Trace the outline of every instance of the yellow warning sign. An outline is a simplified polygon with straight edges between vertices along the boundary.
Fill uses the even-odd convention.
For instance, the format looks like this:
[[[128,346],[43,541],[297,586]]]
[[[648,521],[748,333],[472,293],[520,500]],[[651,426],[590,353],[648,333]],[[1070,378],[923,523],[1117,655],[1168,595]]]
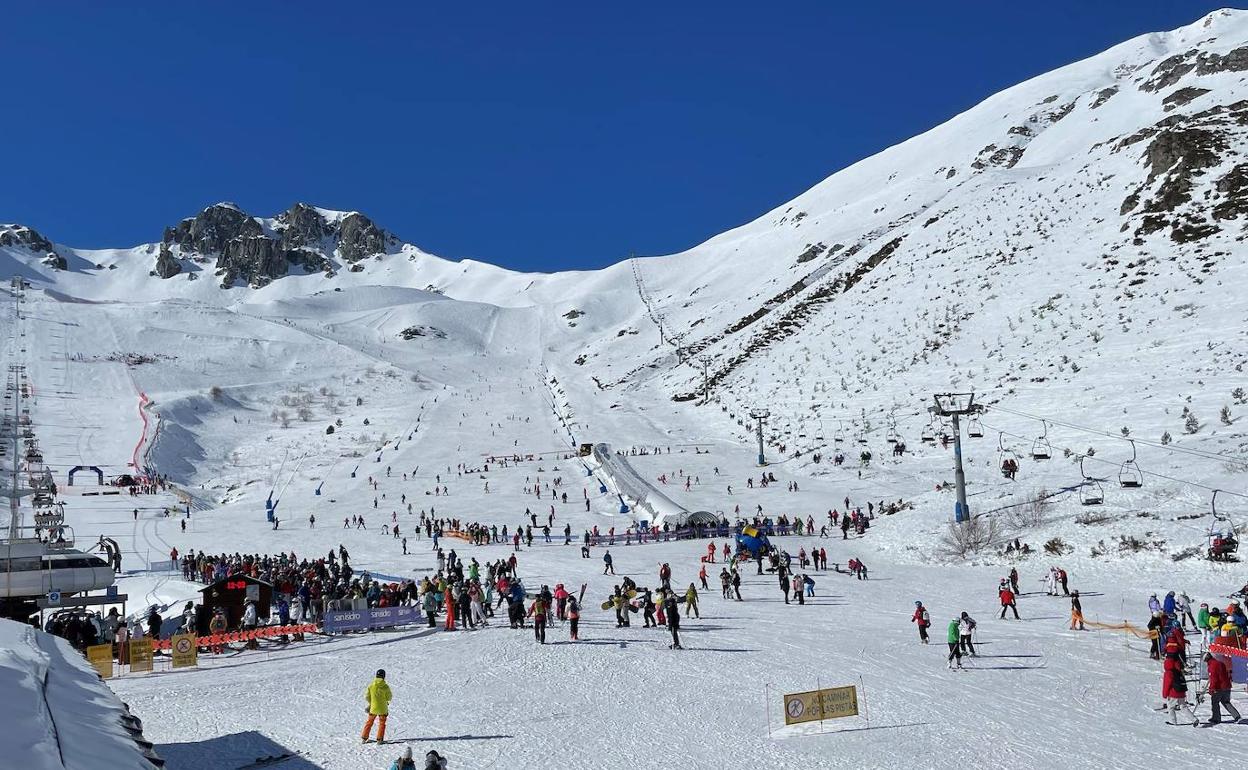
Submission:
[[[856,686],[837,687],[783,695],[786,725],[829,719],[857,716],[859,713]]]
[[[113,665],[112,644],[100,644],[86,647],[86,656],[88,661],[104,679],[113,677]]]
[[[197,665],[197,649],[196,636],[188,634],[181,634],[171,637],[172,668],[192,667]]]
[[[133,640],[129,643],[130,647],[130,672],[145,672],[153,670],[153,651],[151,639],[145,638]]]

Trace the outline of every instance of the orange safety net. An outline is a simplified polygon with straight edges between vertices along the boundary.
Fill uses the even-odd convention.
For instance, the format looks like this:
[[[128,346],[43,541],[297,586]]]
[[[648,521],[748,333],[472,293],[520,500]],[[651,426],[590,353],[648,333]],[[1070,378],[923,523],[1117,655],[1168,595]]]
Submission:
[[[269,626],[253,630],[232,632],[201,637],[197,637],[196,642],[197,646],[213,646],[290,635],[300,633],[315,633],[318,627],[314,624],[297,624],[284,626]],[[153,640],[153,650],[167,650],[171,648],[171,640]]]
[[[1158,637],[1158,631],[1140,628],[1125,620],[1120,623],[1106,623],[1084,619],[1086,626],[1104,630],[1119,631],[1124,631],[1142,639],[1154,639]]]

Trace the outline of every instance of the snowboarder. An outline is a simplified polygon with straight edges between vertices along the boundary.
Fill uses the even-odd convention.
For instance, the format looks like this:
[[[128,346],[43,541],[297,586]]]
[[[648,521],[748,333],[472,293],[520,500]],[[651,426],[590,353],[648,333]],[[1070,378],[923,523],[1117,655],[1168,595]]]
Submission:
[[[694,584],[690,583],[685,595],[686,615],[692,614],[696,618],[700,618],[698,606],[698,594]]]
[[[567,607],[567,616],[569,623],[570,639],[574,641],[579,639],[578,631],[580,614],[579,611],[579,602],[575,596],[569,595]]]
[[[915,610],[911,620],[918,625],[919,636],[922,644],[928,644],[929,640],[928,636],[927,629],[930,624],[930,618],[928,612],[924,607],[921,601],[915,600]]]
[[[679,617],[676,597],[674,593],[669,592],[665,592],[664,596],[663,607],[666,617],[667,625],[671,633],[672,639],[671,649],[683,649],[679,637]]]
[[[367,711],[368,715],[361,736],[362,743],[370,742],[370,734],[375,721],[378,721],[377,744],[384,743],[388,714],[388,707],[392,697],[392,693],[385,679],[386,674],[384,669],[378,669],[374,679],[366,689],[365,699],[368,704]]]

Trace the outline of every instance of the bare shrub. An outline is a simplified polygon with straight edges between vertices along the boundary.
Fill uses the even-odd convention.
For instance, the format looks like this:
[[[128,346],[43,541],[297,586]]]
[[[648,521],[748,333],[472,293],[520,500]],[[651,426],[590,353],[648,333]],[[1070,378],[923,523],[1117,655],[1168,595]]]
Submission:
[[[947,531],[942,537],[940,543],[942,551],[948,555],[963,558],[973,553],[977,553],[992,544],[999,536],[1000,528],[996,519],[985,517],[976,517],[964,522],[950,522]]]

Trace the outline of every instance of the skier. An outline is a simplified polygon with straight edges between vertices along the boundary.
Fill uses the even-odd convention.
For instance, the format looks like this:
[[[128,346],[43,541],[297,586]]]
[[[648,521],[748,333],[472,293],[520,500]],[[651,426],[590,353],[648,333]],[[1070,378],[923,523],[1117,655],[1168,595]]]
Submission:
[[[1079,597],[1079,592],[1076,590],[1071,593],[1071,617],[1070,630],[1080,630],[1086,630],[1082,613],[1081,603]]]
[[[447,760],[441,756],[436,750],[430,750],[425,757],[425,765],[424,770],[446,770],[447,766]]]
[[[613,559],[609,551],[610,550],[605,551],[603,556],[604,568],[604,575],[610,574],[613,575],[615,574],[613,566]]]
[[[1192,708],[1186,701],[1188,687],[1186,681],[1177,643],[1171,643],[1166,646],[1162,685],[1162,694],[1170,714],[1169,724],[1179,725],[1178,718],[1180,709],[1186,710],[1193,719],[1193,726],[1198,726],[1199,722]]]
[[[685,595],[686,611],[686,616],[691,614],[696,618],[700,618],[698,606],[698,594],[694,584],[690,583]]]
[[[1185,630],[1189,622],[1195,629],[1199,630],[1199,626],[1196,625],[1196,621],[1191,612],[1191,598],[1185,593],[1180,593],[1176,600],[1176,612]]]
[[[1016,595],[1019,594],[1019,576],[1016,568],[1011,568],[1008,578],[1011,588]]]
[[[973,641],[973,633],[977,625],[975,620],[969,616],[967,612],[963,611],[960,616],[959,625],[960,647],[963,653],[969,654],[972,658],[976,656]]]
[[[533,602],[529,610],[529,614],[533,617],[535,639],[541,644],[545,645],[545,634],[548,605],[546,597],[543,593],[539,593]]]
[[[1005,619],[1006,611],[1012,609],[1015,619],[1020,619],[1017,611],[1015,595],[1007,586],[999,591],[999,597],[1001,605],[1001,610],[1000,619]]]
[[[368,704],[367,712],[368,716],[361,735],[362,744],[370,741],[370,735],[375,719],[379,723],[377,735],[377,744],[384,743],[388,714],[388,708],[392,695],[391,691],[385,679],[385,669],[378,669],[374,679],[366,689],[365,699]]]
[[[927,629],[930,624],[930,618],[928,612],[924,607],[921,601],[915,600],[915,610],[911,620],[918,625],[919,636],[922,644],[928,644],[929,640],[928,636]]]
[[[1208,687],[1212,711],[1212,717],[1208,724],[1217,724],[1221,722],[1221,707],[1225,707],[1228,712],[1234,716],[1235,721],[1239,721],[1241,716],[1231,703],[1231,679],[1229,669],[1225,661],[1207,652],[1204,657],[1208,672]]]
[[[947,660],[949,669],[955,668],[955,657],[956,659],[956,668],[961,669],[963,668],[961,660],[962,656],[961,646],[961,622],[960,618],[954,618],[949,623],[947,629],[947,641],[949,650],[949,654]]]

